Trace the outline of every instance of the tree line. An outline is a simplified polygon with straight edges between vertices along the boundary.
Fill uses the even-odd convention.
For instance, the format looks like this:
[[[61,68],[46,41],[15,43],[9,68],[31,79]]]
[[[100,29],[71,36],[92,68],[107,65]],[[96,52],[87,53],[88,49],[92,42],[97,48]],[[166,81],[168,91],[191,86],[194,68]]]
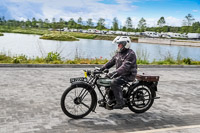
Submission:
[[[121,26],[118,21],[117,17],[113,18],[112,24],[111,28],[107,28],[105,25],[105,19],[103,18],[99,18],[97,23],[95,24],[91,18],[90,18],[86,21],[85,21],[80,17],[79,17],[76,22],[72,17],[69,21],[65,21],[64,19],[60,18],[57,22],[55,18],[54,17],[51,21],[48,19],[43,19],[45,20],[40,19],[36,20],[36,18],[32,18],[32,20],[23,21],[13,20],[6,20],[4,16],[0,17],[0,25],[9,29],[10,28],[22,27],[23,28],[33,28],[50,29],[48,28],[56,29],[60,29],[65,27],[79,29],[90,29],[94,28],[100,30],[112,30],[117,31],[117,30],[121,31],[132,32],[142,32],[147,31],[164,32],[168,32],[193,33],[200,33],[200,22],[196,21],[196,23],[194,18],[191,14],[187,14],[184,19],[182,26],[179,27],[175,26],[170,26],[166,25],[166,21],[164,17],[162,16],[157,22],[157,26],[153,27],[147,27],[147,25],[146,21],[143,17],[140,19],[136,28],[133,27],[133,22],[131,18],[132,17],[127,17],[126,22],[125,20],[125,25]]]

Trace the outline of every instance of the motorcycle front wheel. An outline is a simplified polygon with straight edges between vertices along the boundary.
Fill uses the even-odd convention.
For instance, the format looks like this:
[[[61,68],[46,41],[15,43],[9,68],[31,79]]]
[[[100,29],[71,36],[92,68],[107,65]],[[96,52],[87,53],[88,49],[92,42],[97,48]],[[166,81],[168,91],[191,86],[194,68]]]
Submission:
[[[96,104],[96,99],[95,94],[97,94],[93,91],[92,91],[85,86],[84,85],[80,85],[78,86],[70,86],[70,87],[66,89],[61,98],[61,107],[63,112],[69,117],[75,119],[79,119],[85,117],[87,115],[95,108]]]

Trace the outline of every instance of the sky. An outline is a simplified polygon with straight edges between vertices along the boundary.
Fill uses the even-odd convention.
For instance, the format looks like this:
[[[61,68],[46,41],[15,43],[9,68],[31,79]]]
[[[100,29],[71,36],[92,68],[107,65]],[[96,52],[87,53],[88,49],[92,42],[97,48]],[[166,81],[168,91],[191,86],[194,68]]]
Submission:
[[[6,19],[25,20],[30,19],[30,20],[34,17],[37,19],[41,18],[42,19],[48,18],[50,21],[55,17],[57,21],[61,18],[67,21],[71,18],[74,18],[75,22],[80,16],[86,22],[89,18],[93,18],[93,22],[97,22],[100,17],[105,19],[106,27],[110,28],[114,17],[117,17],[120,25],[124,26],[127,17],[131,17],[134,27],[137,27],[138,21],[143,17],[146,21],[148,26],[156,26],[158,19],[163,16],[166,20],[166,24],[172,26],[182,26],[184,18],[188,13],[192,14],[196,21],[200,21],[200,0],[0,0],[0,17],[5,16]]]

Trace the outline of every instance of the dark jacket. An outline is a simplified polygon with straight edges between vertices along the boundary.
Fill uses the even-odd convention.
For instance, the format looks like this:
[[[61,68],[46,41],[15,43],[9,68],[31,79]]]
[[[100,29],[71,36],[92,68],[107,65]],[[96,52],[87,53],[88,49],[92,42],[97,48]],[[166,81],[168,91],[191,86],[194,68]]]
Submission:
[[[122,76],[127,77],[127,79],[131,81],[135,79],[137,72],[136,56],[134,51],[132,49],[128,49],[123,52],[117,52],[115,56],[113,56],[111,60],[102,67],[108,69],[110,68],[115,65],[116,65],[116,69],[115,71],[117,74],[117,76]]]

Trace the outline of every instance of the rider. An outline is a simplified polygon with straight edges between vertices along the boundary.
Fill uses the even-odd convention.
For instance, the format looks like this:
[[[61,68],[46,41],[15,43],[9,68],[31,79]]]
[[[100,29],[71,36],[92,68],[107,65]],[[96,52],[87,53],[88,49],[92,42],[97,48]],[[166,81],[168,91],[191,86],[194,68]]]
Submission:
[[[123,94],[122,90],[121,85],[128,81],[128,82],[133,81],[134,81],[135,77],[136,77],[137,71],[136,57],[135,52],[131,49],[130,48],[131,41],[129,37],[127,36],[117,36],[113,41],[112,43],[114,44],[118,44],[118,48],[116,53],[109,62],[102,66],[101,71],[106,70],[104,69],[109,69],[115,65],[116,65],[116,69],[114,72],[108,73],[108,77],[109,77],[113,78],[111,84],[111,89],[113,92],[115,97],[116,103],[113,107],[113,109],[121,109],[123,108],[125,104],[123,98]]]

